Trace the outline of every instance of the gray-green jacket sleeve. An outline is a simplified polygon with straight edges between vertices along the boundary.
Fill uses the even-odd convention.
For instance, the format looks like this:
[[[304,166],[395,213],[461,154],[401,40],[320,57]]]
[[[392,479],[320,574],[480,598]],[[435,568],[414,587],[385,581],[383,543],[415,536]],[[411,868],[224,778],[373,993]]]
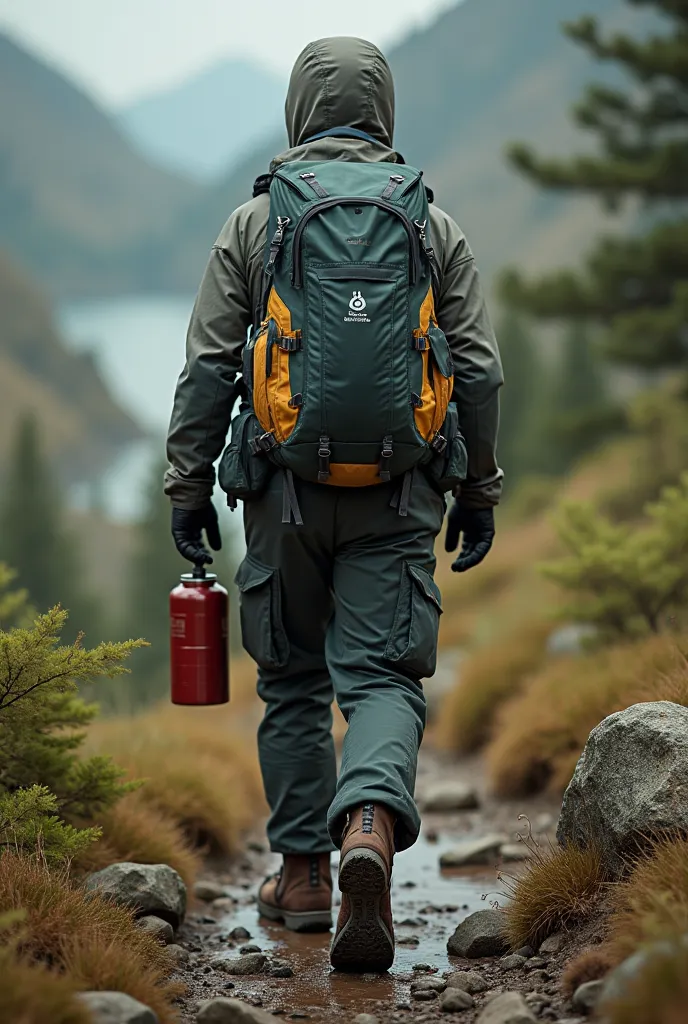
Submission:
[[[447,337],[455,366],[454,399],[457,403],[462,433],[466,440],[468,455],[468,476],[460,490],[462,502],[473,507],[488,507],[498,504],[501,495],[503,474],[498,465],[496,450],[499,425],[499,390],[503,382],[502,368],[496,339],[489,317],[474,257],[462,232],[450,217],[442,211],[431,207],[434,244],[441,264],[442,282],[437,321]]]
[[[215,479],[214,463],[220,455],[225,443],[236,395],[236,378],[240,370],[241,354],[252,319],[251,293],[244,254],[243,219],[237,211],[228,222],[211,252],[195,303],[187,335],[186,364],[177,385],[167,442],[168,470],[165,476],[165,492],[175,506],[190,509],[201,507],[212,497]]]

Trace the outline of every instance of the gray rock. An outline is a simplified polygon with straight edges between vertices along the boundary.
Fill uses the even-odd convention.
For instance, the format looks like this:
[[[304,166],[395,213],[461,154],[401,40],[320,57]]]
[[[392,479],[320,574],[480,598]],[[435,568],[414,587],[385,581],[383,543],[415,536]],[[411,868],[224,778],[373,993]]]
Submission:
[[[96,891],[116,903],[136,909],[141,916],[154,915],[168,921],[175,930],[183,921],[186,908],[186,888],[180,875],[172,868],[165,864],[151,865],[123,862],[112,865],[87,877],[85,886],[88,891]]]
[[[583,653],[590,641],[596,638],[598,634],[597,628],[590,624],[579,624],[574,623],[561,626],[550,635],[547,642],[547,652],[554,655],[577,655]]]
[[[531,946],[527,945],[522,947],[515,951],[519,955],[525,957],[527,960],[535,956],[535,952]]]
[[[443,992],[447,986],[447,981],[443,978],[436,976],[427,976],[414,979],[411,984],[411,992],[422,990],[431,990],[437,993]]]
[[[688,833],[688,708],[665,701],[638,704],[607,717],[592,731],[565,794],[556,837],[561,845],[589,846],[593,839],[600,849],[607,869],[612,877],[619,877],[628,858],[633,856],[649,837],[664,833]]]
[[[197,1024],[275,1024],[275,1017],[261,1008],[250,1005],[239,1000],[225,997],[220,997],[202,1003],[200,1007],[196,1018]]]
[[[156,916],[148,915],[138,919],[137,925],[140,929],[150,934],[166,945],[172,943],[174,938],[174,931],[170,923]]]
[[[262,973],[267,962],[267,956],[262,953],[252,953],[232,959],[220,958],[213,961],[212,965],[215,969],[231,975],[254,975]]]
[[[536,1019],[520,992],[505,992],[494,997],[484,1008],[478,1017],[476,1024],[534,1024]]]
[[[576,990],[573,996],[572,1002],[573,1008],[577,1011],[588,1015],[592,1014],[601,998],[605,984],[604,980],[595,980],[580,985]]]
[[[465,919],[457,928],[448,941],[447,948],[450,955],[472,959],[493,956],[500,956],[509,951],[509,944],[504,931],[505,918],[501,911],[492,909],[475,912]]]
[[[460,781],[444,781],[433,784],[426,789],[421,799],[422,808],[428,812],[444,812],[477,809],[479,805],[478,797],[474,788]]]
[[[239,952],[242,955],[253,953],[258,953],[262,952],[261,947],[255,944],[247,944],[240,947]]]
[[[212,901],[212,909],[218,911],[229,911],[233,909],[237,902],[232,896],[223,896]]]
[[[241,926],[237,926],[229,932],[228,938],[237,941],[252,939],[251,933],[245,928]]]
[[[562,932],[555,932],[547,937],[540,945],[539,950],[539,955],[554,955],[560,952],[566,943],[566,935]]]
[[[172,943],[167,948],[167,952],[178,966],[182,966],[190,962],[190,952],[181,945]]]
[[[196,899],[205,902],[212,902],[217,899],[221,899],[226,897],[225,887],[216,882],[208,880],[209,881],[198,881],[194,884],[193,893]]]
[[[446,979],[447,988],[453,988],[462,990],[470,994],[475,994],[485,992],[488,988],[488,984],[478,972],[472,971],[463,971],[453,973]]]
[[[449,850],[445,851],[440,857],[440,867],[445,868],[454,868],[473,865],[491,865],[497,863],[504,840],[502,836],[491,835],[477,839],[466,840],[457,844]]]
[[[160,1024],[157,1016],[151,1009],[124,993],[111,991],[83,992],[78,994],[76,998],[86,1006],[94,1024]]]
[[[546,967],[547,961],[541,957],[537,956],[538,957],[534,956],[528,959],[528,963],[523,967],[527,971],[535,971],[541,968]]]
[[[353,1024],[380,1024],[379,1018],[373,1015],[365,1013],[362,1013],[357,1015],[354,1019]]]
[[[500,849],[500,856],[503,861],[510,863],[523,862],[531,858],[532,854],[524,843],[503,843]]]
[[[439,995],[439,1001],[440,1009],[445,1013],[458,1013],[474,1007],[475,1003],[471,995],[465,991],[457,988],[449,988]]]
[[[527,958],[515,953],[501,958],[498,965],[504,970],[522,970],[527,960]]]
[[[438,994],[434,989],[426,988],[412,988],[411,993],[411,999],[418,1001],[428,1001],[437,1000]]]
[[[604,988],[600,1000],[601,1005],[621,997],[625,994],[628,986],[642,973],[649,963],[660,957],[671,956],[676,952],[675,944],[664,939],[639,950],[616,967],[604,980]],[[684,941],[688,942],[688,937]]]

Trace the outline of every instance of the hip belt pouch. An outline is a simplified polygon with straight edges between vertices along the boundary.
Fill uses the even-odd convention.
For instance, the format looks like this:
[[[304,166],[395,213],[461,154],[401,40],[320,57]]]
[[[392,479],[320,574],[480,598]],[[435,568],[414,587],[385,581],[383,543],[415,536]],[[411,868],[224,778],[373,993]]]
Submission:
[[[274,470],[273,466],[259,442],[264,432],[250,406],[242,405],[238,416],[232,420],[230,441],[221,458],[218,473],[219,484],[230,500],[250,501],[263,493]]]
[[[457,403],[449,402],[446,418],[441,429],[432,446],[435,449],[429,461],[422,466],[426,474],[432,484],[443,494],[454,489],[465,479],[467,471],[467,453],[464,439],[460,431]]]

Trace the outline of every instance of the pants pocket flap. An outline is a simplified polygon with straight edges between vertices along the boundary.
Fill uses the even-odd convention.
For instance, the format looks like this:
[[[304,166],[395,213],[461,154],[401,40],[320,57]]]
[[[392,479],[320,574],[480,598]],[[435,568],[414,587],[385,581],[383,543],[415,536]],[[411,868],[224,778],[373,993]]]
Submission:
[[[263,566],[246,556],[240,565],[236,573],[234,581],[237,586],[242,593],[249,591],[264,584],[270,580],[276,571],[271,568]]]
[[[282,619],[281,587],[279,570],[260,564],[247,555],[237,570],[235,582],[240,592],[240,615],[243,646],[247,652],[262,669],[273,671],[284,667],[288,662],[290,650]]]
[[[408,570],[411,576],[426,598],[434,604],[439,614],[443,612],[441,601],[441,595],[438,587],[431,575],[424,569],[418,566],[408,563]]]

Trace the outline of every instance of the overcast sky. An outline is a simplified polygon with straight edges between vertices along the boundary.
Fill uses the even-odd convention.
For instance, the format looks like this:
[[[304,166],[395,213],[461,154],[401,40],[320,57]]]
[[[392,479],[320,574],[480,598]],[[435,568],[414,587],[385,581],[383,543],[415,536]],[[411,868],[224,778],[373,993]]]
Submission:
[[[107,0],[0,0],[0,27],[82,83],[107,106],[118,106],[159,90],[228,55],[245,55],[287,71],[304,44],[313,38],[341,34],[364,36],[381,45],[397,39],[414,26],[427,21],[458,0],[325,0]]]

